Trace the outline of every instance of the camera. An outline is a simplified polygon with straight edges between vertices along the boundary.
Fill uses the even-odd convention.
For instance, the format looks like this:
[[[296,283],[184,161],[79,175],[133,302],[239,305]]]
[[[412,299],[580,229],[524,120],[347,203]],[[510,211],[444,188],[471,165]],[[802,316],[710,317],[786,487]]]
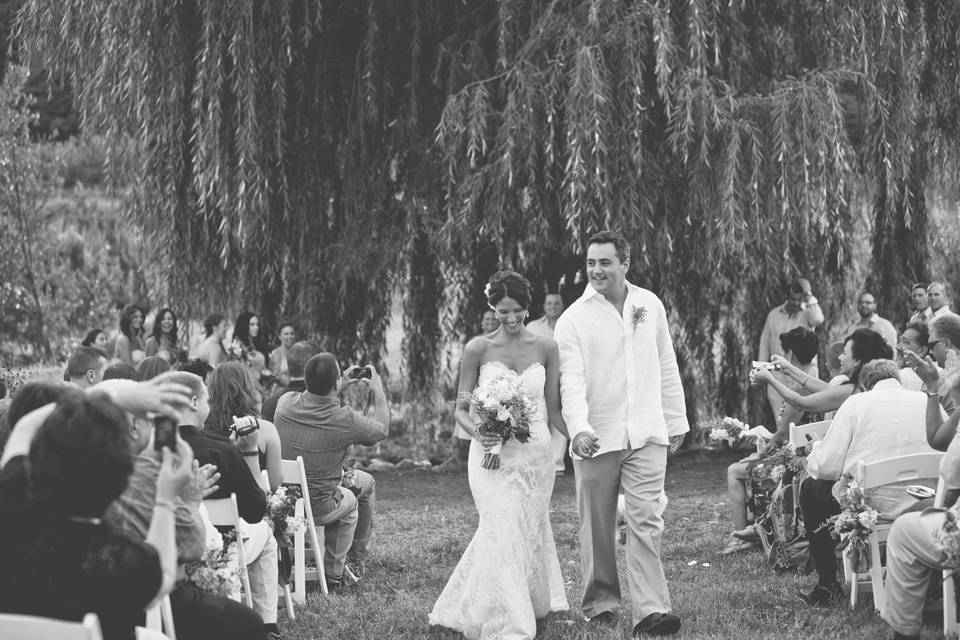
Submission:
[[[351,370],[348,376],[348,379],[358,380],[363,379],[371,379],[373,371],[371,367],[367,365],[362,366],[358,366]]]
[[[234,432],[238,438],[241,438],[249,435],[259,430],[259,423],[255,418],[253,423],[240,425],[236,421],[229,429]],[[242,418],[239,422],[243,422]]]
[[[752,361],[752,368],[754,369],[761,370],[776,371],[780,370],[779,365],[770,362]]]
[[[159,452],[165,447],[174,452],[176,451],[176,443],[177,427],[173,420],[166,416],[158,416],[154,418],[154,449]]]

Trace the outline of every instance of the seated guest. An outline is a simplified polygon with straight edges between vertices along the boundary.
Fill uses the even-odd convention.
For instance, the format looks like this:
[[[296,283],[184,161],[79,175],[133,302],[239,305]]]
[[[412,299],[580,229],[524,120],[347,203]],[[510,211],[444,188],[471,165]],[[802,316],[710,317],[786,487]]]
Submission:
[[[818,576],[818,583],[809,591],[798,594],[806,603],[818,605],[841,599],[844,593],[837,580],[836,543],[825,524],[830,517],[841,512],[837,499],[845,490],[848,478],[852,478],[859,461],[871,462],[891,457],[932,451],[926,441],[924,426],[926,399],[922,393],[903,389],[899,381],[899,368],[892,360],[876,360],[864,365],[859,375],[864,391],[852,396],[841,405],[822,441],[815,444],[807,459],[808,478],[801,484],[799,498],[809,541],[809,548]],[[891,520],[915,502],[905,491],[905,484],[895,483],[872,491],[871,503],[881,514],[881,518]],[[846,357],[851,357],[848,344]]]
[[[348,555],[352,564],[361,569],[372,531],[375,500],[373,477],[361,471],[354,471],[355,480],[348,483],[349,487],[342,486],[343,467],[348,448],[354,444],[370,446],[387,437],[390,420],[390,413],[381,378],[371,365],[369,379],[354,380],[349,377],[354,368],[347,369],[345,382],[335,357],[327,352],[311,357],[305,368],[305,392],[285,394],[278,403],[275,417],[285,460],[303,456],[314,518],[317,525],[325,527],[325,570],[329,589],[338,590],[350,574],[345,568]],[[373,412],[371,418],[349,407],[340,406],[339,391],[347,385],[355,383],[368,386],[373,395]]]
[[[66,374],[70,385],[81,390],[94,386],[101,381],[106,365],[106,357],[98,350],[92,347],[86,347],[80,346],[72,353],[67,363]]]
[[[275,426],[270,420],[260,419],[260,392],[252,370],[240,362],[232,361],[220,365],[212,372],[208,386],[210,409],[204,425],[206,432],[216,432],[229,437],[232,425],[242,426],[240,422],[235,422],[234,418],[251,418],[243,423],[256,426],[259,468],[268,472],[270,490],[276,490],[282,483],[281,452],[281,443]]]
[[[124,491],[132,466],[127,438],[127,420],[123,411],[106,394],[69,392],[55,405],[48,405],[25,416],[15,426],[4,460],[4,483],[11,480],[8,467],[19,468],[26,478],[26,494],[19,500],[4,500],[0,507],[0,611],[80,621],[88,611],[98,614],[105,640],[133,640],[135,624],[143,620],[143,611],[171,591],[175,576],[174,505],[192,479],[192,456],[189,446],[179,440],[176,453],[165,449],[159,470],[149,528],[144,542],[134,542],[101,521],[107,506]],[[126,406],[139,413],[152,406]]]
[[[894,640],[920,640],[924,605],[932,574],[946,568],[948,558],[937,541],[937,536],[944,526],[947,517],[942,510],[926,510],[922,512],[906,513],[895,520],[888,536],[886,551],[886,576],[884,584],[884,606],[882,616],[895,632]],[[960,437],[954,436],[940,464],[940,474],[949,490],[960,490]],[[939,584],[939,576],[935,583]]]
[[[197,358],[194,358],[182,363],[177,366],[176,370],[196,375],[202,379],[205,385],[207,383],[209,375],[213,369],[209,364]]]
[[[750,548],[760,538],[752,525],[747,526],[747,504],[746,481],[748,469],[765,456],[758,452],[728,466],[728,503],[735,528],[732,535],[734,539],[730,540],[722,553],[727,554]],[[773,356],[794,388],[802,390],[807,384],[808,375],[806,369],[818,352],[818,341],[815,333],[806,327],[797,327],[780,335],[783,356]],[[784,402],[777,416],[776,433],[773,439],[773,443],[785,442],[789,437],[789,425],[798,421],[802,416],[802,412]]]
[[[47,405],[58,401],[63,395],[69,391],[68,387],[58,383],[50,383],[33,381],[20,386],[10,401],[6,414],[0,427],[0,452],[4,451],[13,426],[22,418],[31,412]],[[9,483],[3,483],[2,479],[9,474],[10,468],[5,471],[0,469],[0,481],[6,491],[12,487]],[[23,494],[26,488],[24,477],[16,490]],[[7,503],[7,494],[0,494],[0,505]]]
[[[926,415],[926,426],[928,441],[933,448],[941,451],[945,450],[953,438],[960,415],[955,409],[960,392],[960,363],[957,359],[957,354],[960,349],[960,317],[953,314],[947,314],[933,320],[929,326],[928,354],[923,357],[910,351],[902,352],[905,364],[915,371],[924,384],[924,389],[928,395],[928,411]],[[941,418],[940,405],[950,417],[946,420]]]
[[[144,381],[152,379],[163,373],[170,371],[171,367],[168,361],[161,357],[157,356],[149,356],[140,361],[136,367],[139,381]]]
[[[278,637],[277,618],[278,583],[278,552],[276,542],[268,523],[262,519],[266,511],[266,495],[260,483],[259,451],[257,447],[258,437],[256,432],[232,440],[227,434],[202,428],[210,411],[210,401],[207,389],[199,376],[183,372],[169,374],[167,379],[190,388],[190,400],[188,406],[181,411],[179,432],[182,438],[191,445],[200,464],[212,464],[220,474],[218,482],[219,490],[209,497],[216,499],[229,497],[231,493],[236,493],[239,513],[241,517],[240,535],[244,535],[244,546],[254,608],[264,622],[264,628],[271,637]],[[211,385],[218,385],[218,368],[211,375]],[[244,371],[244,365],[237,363],[226,363],[220,367],[235,364]]]
[[[170,594],[175,629],[180,640],[239,639],[262,640],[265,636],[263,621],[253,610],[235,601],[203,590],[187,579],[184,564],[200,560],[205,550],[205,528],[198,509],[203,499],[217,489],[215,483],[219,477],[213,465],[205,465],[196,470],[195,476],[180,499],[175,502],[175,529],[178,560],[176,586]],[[105,518],[106,522],[138,542],[144,540],[148,531],[155,500],[157,480],[161,466],[161,456],[153,447],[154,426],[150,420],[132,417],[130,430],[131,448],[134,455],[134,468],[125,490],[108,508]]]
[[[900,367],[901,384],[908,390],[919,391],[923,390],[923,382],[914,369],[907,365],[904,355],[905,352],[910,352],[922,359],[928,355],[929,349],[929,328],[927,322],[912,322],[904,329],[897,347],[897,360]]]
[[[104,371],[102,378],[103,381],[120,379],[125,380],[137,381],[140,379],[136,369],[132,366],[124,363],[117,363],[107,367]]]
[[[289,381],[284,388],[279,389],[264,401],[261,415],[268,420],[274,421],[277,404],[280,397],[287,393],[293,392],[300,393],[306,389],[304,378],[304,368],[308,360],[322,351],[321,347],[313,342],[301,341],[292,345],[287,353],[287,362]]]

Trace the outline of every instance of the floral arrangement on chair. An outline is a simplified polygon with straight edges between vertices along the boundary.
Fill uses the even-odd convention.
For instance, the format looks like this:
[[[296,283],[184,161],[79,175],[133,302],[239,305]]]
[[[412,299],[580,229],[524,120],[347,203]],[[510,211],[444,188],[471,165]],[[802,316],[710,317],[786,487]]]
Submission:
[[[306,523],[304,517],[295,515],[295,507],[297,500],[301,497],[299,487],[282,485],[275,491],[267,496],[267,506],[270,524],[273,529],[275,536],[279,541],[281,535],[291,536],[306,530]]]
[[[766,470],[771,480],[778,483],[788,471],[795,476],[806,469],[806,456],[796,454],[796,450],[787,443],[772,443],[763,451],[764,457],[762,462],[755,467],[754,472],[761,472],[761,465]]]
[[[945,511],[945,521],[943,527],[936,533],[935,538],[937,543],[946,556],[946,566],[956,575],[960,568],[960,501]]]
[[[199,588],[206,591],[238,601],[240,600],[241,582],[235,562],[229,561],[229,543],[225,536],[223,547],[207,547],[201,559],[185,567],[187,578]],[[232,540],[234,534],[229,534]]]
[[[832,536],[840,540],[838,547],[849,557],[853,571],[857,573],[867,573],[871,568],[871,559],[867,547],[867,541],[877,522],[879,514],[870,504],[860,484],[851,480],[839,500],[842,511],[828,520],[824,526],[829,526]]]

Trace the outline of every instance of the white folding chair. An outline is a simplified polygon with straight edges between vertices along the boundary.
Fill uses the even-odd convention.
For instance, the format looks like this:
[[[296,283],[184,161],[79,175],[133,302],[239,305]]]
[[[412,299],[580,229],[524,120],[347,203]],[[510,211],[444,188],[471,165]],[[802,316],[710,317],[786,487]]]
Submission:
[[[146,628],[162,632],[171,640],[176,640],[176,634],[173,619],[172,608],[168,594],[158,604],[146,611]]]
[[[236,530],[237,560],[238,570],[245,595],[245,600],[248,607],[253,608],[252,597],[243,544],[242,536],[239,524],[240,519],[237,504],[236,494],[232,493],[230,498],[216,499],[208,499],[203,501],[212,525],[219,527],[232,527]]]
[[[865,492],[891,483],[939,478],[939,465],[943,452],[928,452],[894,457],[868,463],[859,460],[854,477]],[[884,605],[883,576],[884,568],[881,564],[880,545],[886,541],[892,522],[878,523],[874,527],[868,538],[871,556],[870,580],[872,589],[875,609],[882,614]],[[850,566],[845,554],[844,565],[845,574],[851,582],[851,607],[855,606],[859,579],[859,574],[848,573]]]
[[[328,595],[324,570],[324,543],[323,534],[317,528],[314,521],[304,465],[302,457],[298,456],[295,460],[281,460],[283,484],[300,486],[301,498],[297,500],[295,507],[295,516],[304,518],[310,539],[310,549],[313,553],[316,569],[306,570],[306,535],[302,530],[294,535],[294,600],[302,605],[306,600],[306,580],[319,581],[322,594]]]
[[[800,425],[794,423],[790,423],[789,430],[789,440],[792,447],[797,448],[806,446],[816,441],[822,440],[826,433],[832,421],[826,420],[823,421]]]
[[[74,622],[42,617],[5,613],[0,615],[0,638],[11,639],[50,640],[102,640],[102,633],[98,617],[95,613],[87,613],[81,622]]]

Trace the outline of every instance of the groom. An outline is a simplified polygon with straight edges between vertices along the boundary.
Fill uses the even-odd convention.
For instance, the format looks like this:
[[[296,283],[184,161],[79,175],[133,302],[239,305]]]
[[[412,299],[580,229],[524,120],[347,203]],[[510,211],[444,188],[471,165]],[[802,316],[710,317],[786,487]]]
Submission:
[[[663,305],[656,295],[626,281],[631,251],[621,234],[605,230],[589,238],[587,252],[587,274],[590,280],[582,296],[558,319],[554,333],[560,352],[562,411],[569,430],[576,477],[584,587],[582,610],[589,619],[606,624],[615,624],[620,595],[615,553],[618,490],[623,489],[628,533],[626,547],[627,575],[632,604],[633,636],[674,634],[680,629],[680,618],[673,614],[660,556],[665,471],[668,448],[679,446],[688,428],[683,391]]]

